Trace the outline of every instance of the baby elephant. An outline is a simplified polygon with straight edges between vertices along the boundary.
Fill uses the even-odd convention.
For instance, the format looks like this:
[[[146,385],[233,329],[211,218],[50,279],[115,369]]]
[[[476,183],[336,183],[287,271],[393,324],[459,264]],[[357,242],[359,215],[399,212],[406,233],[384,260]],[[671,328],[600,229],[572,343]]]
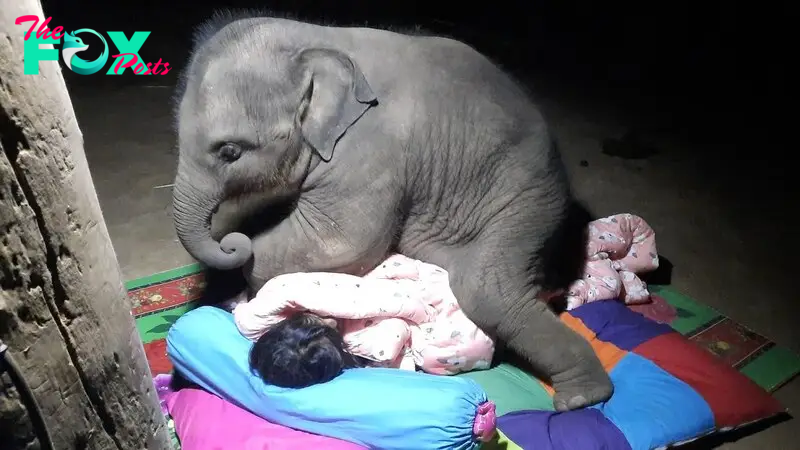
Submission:
[[[555,390],[554,405],[560,411],[591,405],[610,398],[613,389],[609,378],[587,342],[560,322],[543,299],[551,289],[564,288],[580,274],[553,270],[549,261],[561,253],[574,257],[576,270],[582,265],[581,227],[574,233],[565,232],[573,200],[566,172],[544,119],[524,90],[487,58],[464,43],[444,38],[401,34],[378,29],[329,27],[276,18],[237,18],[220,15],[201,29],[177,99],[179,161],[174,190],[174,218],[179,239],[192,256],[214,269],[242,268],[252,293],[274,276],[293,272],[324,271],[364,275],[393,251],[442,267],[450,274],[449,283],[465,314],[485,332],[505,343],[551,381]],[[216,242],[210,233],[211,218],[221,202],[256,192],[275,199],[290,199],[294,207],[266,230],[252,236],[232,232]],[[554,273],[562,278],[557,284],[549,281]]]

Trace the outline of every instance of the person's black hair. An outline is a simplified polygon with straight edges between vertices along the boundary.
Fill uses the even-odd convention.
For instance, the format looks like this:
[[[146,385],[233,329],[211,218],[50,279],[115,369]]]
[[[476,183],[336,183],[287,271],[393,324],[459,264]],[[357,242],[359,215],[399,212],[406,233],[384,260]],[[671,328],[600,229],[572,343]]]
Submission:
[[[308,313],[298,313],[270,327],[254,344],[250,351],[249,360],[251,368],[268,384],[288,388],[301,388],[329,381],[340,375],[345,369],[367,366],[366,361],[347,352],[342,335],[334,328],[327,324],[318,316]]]

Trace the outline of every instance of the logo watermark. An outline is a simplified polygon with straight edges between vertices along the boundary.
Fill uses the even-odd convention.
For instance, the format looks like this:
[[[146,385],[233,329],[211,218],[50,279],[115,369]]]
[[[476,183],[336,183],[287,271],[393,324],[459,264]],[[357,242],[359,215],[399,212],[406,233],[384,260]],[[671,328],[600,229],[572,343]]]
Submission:
[[[59,50],[55,48],[42,48],[42,44],[61,44],[60,52],[64,65],[71,71],[81,75],[89,75],[97,73],[105,67],[110,57],[114,58],[105,75],[121,75],[128,67],[137,75],[166,75],[171,69],[170,64],[159,59],[156,63],[146,62],[137,54],[150,34],[150,31],[135,31],[129,40],[122,31],[106,31],[110,40],[119,52],[110,56],[110,46],[104,36],[95,30],[84,28],[68,33],[60,26],[49,30],[48,25],[52,18],[48,17],[39,25],[40,17],[33,15],[25,15],[17,18],[14,23],[19,25],[32,22],[24,37],[24,75],[39,75],[39,61],[59,61]],[[100,56],[90,62],[76,55],[90,47],[78,36],[88,34],[98,37],[103,46]]]

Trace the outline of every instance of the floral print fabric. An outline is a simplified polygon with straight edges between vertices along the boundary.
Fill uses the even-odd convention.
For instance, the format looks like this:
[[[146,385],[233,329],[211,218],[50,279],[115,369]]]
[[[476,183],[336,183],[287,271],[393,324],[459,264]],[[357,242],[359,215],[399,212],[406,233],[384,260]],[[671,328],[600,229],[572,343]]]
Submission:
[[[567,309],[570,310],[589,302],[601,300],[620,299],[630,305],[647,303],[651,299],[646,284],[636,275],[656,270],[659,264],[654,231],[645,220],[638,216],[626,213],[611,216],[590,222],[588,229],[588,239],[586,253],[587,260],[582,278],[571,285],[567,293]]]
[[[450,375],[466,371],[489,368],[495,347],[494,341],[465,316],[450,288],[448,273],[442,268],[394,253],[366,276],[360,277],[345,274],[316,272],[285,274],[272,279],[261,288],[254,299],[234,306],[233,312],[237,327],[249,339],[256,340],[272,325],[299,311],[307,311],[336,321],[350,352],[376,362],[383,366],[412,370],[420,369],[431,374]]]

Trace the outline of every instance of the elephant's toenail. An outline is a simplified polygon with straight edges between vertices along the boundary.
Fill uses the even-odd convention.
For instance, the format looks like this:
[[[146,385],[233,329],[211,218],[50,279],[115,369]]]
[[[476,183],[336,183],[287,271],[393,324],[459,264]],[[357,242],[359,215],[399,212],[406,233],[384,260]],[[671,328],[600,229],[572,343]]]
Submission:
[[[586,404],[587,402],[585,397],[581,395],[579,395],[574,397],[569,401],[569,405],[571,408],[575,408],[580,407]]]

